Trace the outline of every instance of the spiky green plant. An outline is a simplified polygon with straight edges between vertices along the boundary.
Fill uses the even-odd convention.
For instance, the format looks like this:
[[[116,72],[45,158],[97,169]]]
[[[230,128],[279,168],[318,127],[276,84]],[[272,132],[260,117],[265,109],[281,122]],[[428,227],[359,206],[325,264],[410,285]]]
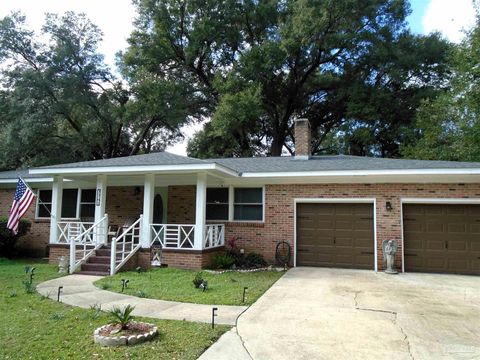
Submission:
[[[133,311],[135,307],[130,305],[125,306],[123,309],[115,306],[109,311],[109,313],[114,319],[116,324],[117,324],[121,325],[121,330],[125,330],[128,328],[128,324],[133,320],[133,316],[131,314]]]

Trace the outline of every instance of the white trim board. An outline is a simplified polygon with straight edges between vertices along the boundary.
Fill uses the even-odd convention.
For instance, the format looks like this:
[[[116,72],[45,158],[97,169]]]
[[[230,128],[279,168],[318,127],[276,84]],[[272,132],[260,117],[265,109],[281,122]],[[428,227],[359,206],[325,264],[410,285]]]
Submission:
[[[294,246],[293,250],[294,258],[294,267],[297,267],[296,262],[297,230],[297,204],[300,203],[371,203],[373,206],[373,215],[374,247],[374,271],[378,272],[377,256],[377,217],[376,213],[377,207],[376,202],[377,204],[376,198],[294,198]]]
[[[402,256],[402,272],[405,273],[405,257],[404,234],[403,211],[403,204],[447,204],[445,205],[452,204],[450,205],[459,204],[480,204],[480,198],[400,198],[400,228],[401,234]]]

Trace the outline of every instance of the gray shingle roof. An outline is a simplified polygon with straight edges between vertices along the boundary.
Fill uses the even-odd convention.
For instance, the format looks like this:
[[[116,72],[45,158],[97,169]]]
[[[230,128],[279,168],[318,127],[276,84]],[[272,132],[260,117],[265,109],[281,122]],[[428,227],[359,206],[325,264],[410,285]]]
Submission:
[[[240,173],[251,172],[287,172],[330,171],[379,170],[399,170],[432,169],[461,169],[480,168],[480,163],[470,162],[438,161],[420,160],[398,159],[379,158],[355,156],[337,155],[314,156],[307,160],[295,160],[294,157],[270,157],[209,159],[212,161],[230,168]]]
[[[19,177],[26,178],[41,178],[45,176],[41,175],[33,175],[28,173],[28,170],[14,170],[10,171],[0,172],[0,178],[1,180],[6,179],[15,179]]]
[[[54,165],[42,167],[40,169],[65,168],[101,167],[132,166],[164,165],[202,164],[209,163],[211,162],[202,160],[178,155],[166,152],[157,152],[148,154],[129,156],[107,159],[96,160]]]

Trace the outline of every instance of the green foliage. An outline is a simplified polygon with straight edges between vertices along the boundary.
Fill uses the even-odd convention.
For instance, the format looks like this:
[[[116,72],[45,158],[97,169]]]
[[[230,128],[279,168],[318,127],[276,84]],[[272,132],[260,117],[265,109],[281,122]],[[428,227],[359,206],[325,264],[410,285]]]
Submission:
[[[450,45],[437,35],[419,36],[409,33],[405,20],[410,11],[407,0],[267,1],[191,1],[181,4],[174,0],[135,2],[139,14],[135,30],[129,38],[129,49],[122,55],[125,76],[141,76],[170,81],[192,95],[180,99],[178,108],[189,105],[200,110],[190,115],[197,120],[211,119],[189,144],[188,154],[197,157],[225,156],[280,155],[284,147],[290,152],[294,152],[293,118],[308,117],[312,125],[314,151],[318,153],[340,150],[352,153],[370,153],[378,155],[398,155],[398,145],[409,131],[415,112],[423,98],[435,98],[445,72],[446,53]],[[328,144],[325,137],[334,133],[345,145]],[[346,123],[353,134],[345,134],[340,127]]]
[[[141,290],[139,290],[135,293],[135,297],[136,296],[140,298],[147,298],[148,296],[148,295],[145,291]]]
[[[25,219],[21,219],[19,225],[17,234],[14,234],[11,230],[7,229],[8,217],[0,217],[0,257],[11,257],[14,253],[14,248],[16,243],[18,239],[28,233],[30,229],[31,225],[30,221]]]
[[[264,258],[261,254],[254,252],[250,252],[245,255],[245,259],[244,261],[245,267],[250,268],[257,268],[264,267],[268,264]]]
[[[25,292],[27,294],[34,294],[36,291],[36,286],[28,280],[25,280],[21,283],[23,283]]]
[[[449,79],[446,91],[440,96],[433,100],[425,100],[418,112],[416,126],[417,130],[412,137],[412,141],[403,147],[403,154],[408,157],[442,160],[480,161],[480,84],[477,80],[480,76],[480,69],[477,62],[480,57],[480,17],[478,16],[476,25],[467,35],[464,41],[451,52],[452,70],[452,75]]]
[[[204,281],[203,277],[203,273],[201,272],[197,272],[195,275],[195,277],[192,282],[193,282],[195,288],[199,288],[200,286]]]
[[[218,252],[220,253],[215,253],[211,258],[211,268],[214,269],[230,269],[235,263],[235,259],[231,254],[224,252]]]
[[[128,305],[123,308],[122,308],[115,306],[108,312],[111,315],[115,322],[121,326],[121,330],[125,330],[128,328],[128,324],[133,320],[133,316],[131,314],[135,308],[134,306]]]

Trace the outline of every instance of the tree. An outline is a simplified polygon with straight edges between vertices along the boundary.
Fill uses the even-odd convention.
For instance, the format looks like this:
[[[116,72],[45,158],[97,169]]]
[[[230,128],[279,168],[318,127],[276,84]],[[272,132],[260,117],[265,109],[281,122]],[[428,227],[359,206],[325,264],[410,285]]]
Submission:
[[[0,147],[4,155],[0,160],[0,168],[14,168],[72,161],[107,158],[161,149],[181,136],[178,128],[188,121],[189,108],[179,109],[170,105],[172,97],[179,96],[176,86],[164,79],[159,82],[146,76],[131,77],[128,84],[117,79],[105,64],[97,49],[102,36],[101,31],[82,14],[67,13],[62,16],[48,14],[42,30],[44,42],[39,42],[33,31],[28,30],[25,25],[25,17],[17,12],[0,20],[0,61],[2,65],[0,100]],[[182,105],[178,98],[175,104]]]
[[[189,144],[188,154],[200,157],[213,156],[248,156],[261,154],[280,155],[283,149],[294,153],[293,118],[308,117],[312,125],[314,151],[330,151],[322,146],[330,133],[339,131],[341,125],[351,122],[350,128],[365,127],[373,136],[373,144],[362,144],[381,155],[398,155],[398,147],[421,99],[436,96],[435,87],[442,76],[448,44],[435,35],[424,37],[409,34],[404,21],[409,9],[405,0],[346,0],[234,1],[196,0],[192,1],[166,0],[137,0],[138,17],[135,30],[130,37],[130,45],[123,57],[126,67],[147,73],[156,78],[167,78],[197,94],[195,99],[202,107],[202,113],[194,119],[209,117],[210,121]]]
[[[477,16],[476,26],[468,32],[464,41],[451,51],[452,75],[449,79],[447,90],[436,99],[424,101],[417,114],[416,128],[410,145],[405,146],[402,151],[405,156],[425,159],[446,160],[480,161],[480,86],[479,82],[480,76],[479,60],[480,56],[480,16]]]

